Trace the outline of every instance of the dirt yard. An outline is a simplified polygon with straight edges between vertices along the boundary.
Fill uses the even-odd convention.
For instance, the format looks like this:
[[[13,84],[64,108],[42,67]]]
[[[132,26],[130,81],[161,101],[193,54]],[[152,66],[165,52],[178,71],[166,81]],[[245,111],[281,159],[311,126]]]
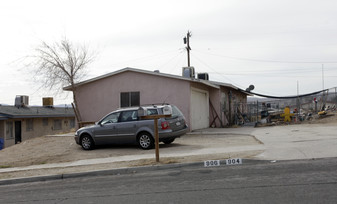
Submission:
[[[0,153],[0,167],[4,168],[13,167],[18,167],[34,165],[45,164],[69,162],[88,159],[113,157],[129,155],[138,155],[152,153],[154,154],[154,150],[142,150],[136,145],[126,145],[97,147],[95,150],[89,151],[82,150],[81,146],[76,144],[73,137],[65,136],[44,136],[35,138],[13,146],[3,149]],[[215,135],[189,135],[176,139],[176,141],[170,145],[160,144],[160,149],[162,152],[173,151],[183,151],[197,149],[201,149],[207,147],[215,147],[251,145],[251,144],[258,143],[253,137],[249,136],[223,137]]]
[[[0,174],[0,179],[18,177],[69,173],[116,168],[152,165],[156,165],[155,159],[137,159],[136,155],[150,154],[155,155],[155,150],[142,150],[137,145],[117,146],[109,146],[99,147],[91,151],[86,151],[76,144],[72,136],[44,136],[25,141],[25,142],[4,149],[0,151],[0,169],[45,164],[72,162],[81,160],[122,156],[131,155],[135,155],[135,160],[129,161],[107,163],[92,165],[85,165],[74,167],[34,170],[11,172],[4,172]],[[256,144],[261,144],[252,136],[245,135],[243,136],[203,135],[187,135],[183,137],[176,139],[176,141],[170,145],[160,144],[160,151],[161,155],[174,152],[183,155],[187,152],[194,151],[199,151],[206,148],[219,148],[231,146],[242,146]],[[224,159],[231,156],[239,156],[244,158],[261,153],[258,151],[254,152],[250,151],[230,154],[226,155],[214,152],[210,149],[207,154],[190,155],[186,156],[161,157],[160,164],[191,162],[201,161],[211,159]]]

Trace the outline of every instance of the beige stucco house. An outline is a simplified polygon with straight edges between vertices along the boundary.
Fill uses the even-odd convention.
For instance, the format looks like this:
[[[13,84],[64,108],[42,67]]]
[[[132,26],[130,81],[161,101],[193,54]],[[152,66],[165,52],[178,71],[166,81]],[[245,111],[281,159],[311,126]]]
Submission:
[[[1,148],[5,148],[32,138],[45,135],[54,134],[65,132],[68,132],[75,128],[75,115],[73,109],[65,107],[64,108],[58,107],[47,106],[41,107],[19,106],[14,106],[0,105],[0,138]]]
[[[236,112],[245,112],[248,93],[230,84],[200,79],[191,76],[187,77],[174,75],[131,68],[125,68],[120,70],[81,82],[76,84],[77,102],[83,122],[90,122],[97,121],[110,112],[118,108],[148,104],[168,103],[176,105],[182,112],[185,116],[190,129],[192,130],[210,127],[222,127],[233,123]],[[72,91],[71,87],[69,86],[63,90]]]

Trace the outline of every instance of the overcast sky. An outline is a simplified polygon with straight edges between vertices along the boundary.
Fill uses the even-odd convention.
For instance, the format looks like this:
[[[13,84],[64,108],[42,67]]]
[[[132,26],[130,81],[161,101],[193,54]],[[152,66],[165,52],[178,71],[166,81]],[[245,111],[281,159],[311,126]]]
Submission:
[[[187,66],[186,50],[184,49],[183,38],[189,29],[192,33],[190,40],[191,52],[191,65],[195,67],[196,72],[208,72],[211,80],[229,83],[244,89],[253,84],[257,93],[279,96],[296,95],[298,83],[300,94],[308,93],[327,88],[337,87],[337,1],[333,0],[190,0],[112,0],[108,1],[98,0],[60,0],[56,1],[40,0],[13,0],[0,2],[0,71],[1,75],[0,90],[0,104],[14,104],[15,95],[29,95],[31,105],[42,105],[42,97],[54,97],[54,104],[71,103],[72,97],[64,95],[56,96],[46,90],[38,89],[39,85],[32,80],[32,67],[23,67],[22,58],[31,54],[42,40],[51,43],[58,41],[64,36],[73,42],[87,45],[91,50],[99,53],[94,62],[89,66],[87,79],[127,67],[149,70],[159,70],[164,73],[180,75],[182,67]]]

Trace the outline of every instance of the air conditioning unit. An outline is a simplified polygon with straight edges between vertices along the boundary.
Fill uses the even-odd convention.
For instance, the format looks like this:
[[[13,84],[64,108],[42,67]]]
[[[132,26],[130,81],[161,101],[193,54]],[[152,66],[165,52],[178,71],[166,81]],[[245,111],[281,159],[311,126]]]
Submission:
[[[28,106],[29,104],[29,96],[26,96],[22,95],[20,96],[16,96],[15,101],[15,106]]]
[[[45,97],[41,100],[43,100],[43,106],[46,107],[52,107],[53,105],[53,97]]]
[[[195,78],[195,71],[194,67],[183,67],[182,70],[182,76],[188,78]]]
[[[208,73],[198,73],[197,77],[199,78],[197,79],[208,80],[209,80],[209,76]]]

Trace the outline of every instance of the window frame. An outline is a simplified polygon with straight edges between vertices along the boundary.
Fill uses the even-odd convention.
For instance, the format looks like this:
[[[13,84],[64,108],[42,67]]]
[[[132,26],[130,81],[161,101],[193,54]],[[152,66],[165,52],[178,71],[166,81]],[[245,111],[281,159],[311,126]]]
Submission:
[[[26,119],[26,130],[27,132],[35,130],[34,129],[34,119],[32,118],[28,118],[30,119]]]
[[[7,121],[6,124],[6,139],[13,139],[14,137],[14,131],[13,133],[14,129],[14,126],[13,121]]]
[[[120,107],[122,108],[131,107],[140,106],[140,92],[138,91],[135,91],[131,92],[120,92]]]
[[[43,118],[42,121],[44,127],[48,126],[49,124],[49,118]]]
[[[62,130],[62,119],[54,119],[53,122],[53,130]]]

